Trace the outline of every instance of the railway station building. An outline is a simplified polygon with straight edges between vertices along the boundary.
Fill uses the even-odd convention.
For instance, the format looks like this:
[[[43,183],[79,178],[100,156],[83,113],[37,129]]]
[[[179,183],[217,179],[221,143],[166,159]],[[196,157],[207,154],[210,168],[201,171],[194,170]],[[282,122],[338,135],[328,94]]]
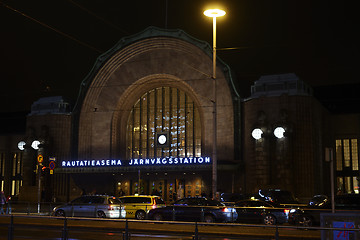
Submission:
[[[25,201],[37,201],[39,192],[43,201],[67,201],[82,194],[110,194],[116,196],[134,194],[158,194],[167,202],[187,196],[212,196],[213,168],[216,167],[217,190],[216,196],[223,192],[242,193],[256,192],[260,188],[280,188],[290,190],[297,196],[304,199],[318,193],[330,193],[328,181],[331,162],[327,161],[327,149],[333,149],[337,186],[344,191],[358,191],[358,141],[360,134],[357,114],[346,118],[331,115],[313,96],[312,89],[294,74],[264,76],[253,84],[250,98],[242,99],[238,93],[230,68],[218,58],[216,80],[212,76],[212,48],[205,42],[195,39],[181,30],[168,30],[151,27],[135,35],[121,39],[112,49],[99,56],[93,67],[81,84],[78,98],[73,107],[61,96],[42,98],[32,104],[31,111],[26,118],[26,133],[0,137],[1,166],[1,189]],[[349,123],[348,128],[339,127],[344,120]],[[275,128],[279,132],[281,137],[274,136]],[[214,135],[216,146],[214,150]]]

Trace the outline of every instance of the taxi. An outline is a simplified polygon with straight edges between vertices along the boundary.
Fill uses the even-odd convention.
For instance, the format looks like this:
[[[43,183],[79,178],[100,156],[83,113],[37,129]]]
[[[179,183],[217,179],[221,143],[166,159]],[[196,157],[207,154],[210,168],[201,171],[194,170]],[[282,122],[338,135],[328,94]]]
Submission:
[[[147,217],[148,212],[152,209],[158,208],[161,207],[165,207],[165,203],[162,198],[158,196],[148,195],[128,195],[130,196],[125,196],[119,197],[119,199],[121,203],[122,209],[124,209],[126,213],[125,219],[126,218],[134,218],[140,220],[146,219]]]

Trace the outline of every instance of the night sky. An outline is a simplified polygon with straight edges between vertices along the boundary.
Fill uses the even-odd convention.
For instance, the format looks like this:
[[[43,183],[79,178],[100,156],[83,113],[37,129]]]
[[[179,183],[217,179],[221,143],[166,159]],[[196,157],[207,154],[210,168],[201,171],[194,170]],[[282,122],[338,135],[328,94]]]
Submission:
[[[112,0],[0,0],[0,81],[1,113],[29,111],[32,103],[41,97],[61,95],[75,103],[81,82],[90,71],[98,56],[111,48],[123,37],[137,33],[150,26],[172,29],[181,29],[196,38],[212,44],[212,20],[202,14],[211,1],[197,0],[134,0],[130,1]],[[358,11],[353,2],[343,1],[334,2],[325,0],[309,1],[292,1],[222,0],[221,3],[228,14],[217,21],[217,38],[218,56],[233,69],[241,97],[246,98],[250,93],[250,87],[261,75],[288,73],[293,72],[306,82],[315,88],[315,94],[334,109],[333,100],[349,103],[360,103],[359,94],[360,90],[358,72],[359,62]]]

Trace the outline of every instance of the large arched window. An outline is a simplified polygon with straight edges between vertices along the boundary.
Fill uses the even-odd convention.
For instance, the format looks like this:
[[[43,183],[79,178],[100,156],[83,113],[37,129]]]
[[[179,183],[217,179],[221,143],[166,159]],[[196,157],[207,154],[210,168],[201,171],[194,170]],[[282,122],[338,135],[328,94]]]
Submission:
[[[127,129],[127,158],[141,158],[174,157],[201,157],[201,133],[200,118],[198,110],[193,100],[184,92],[176,88],[168,87],[160,87],[144,93],[133,107],[128,120]],[[160,132],[167,133],[169,137],[169,143],[167,147],[157,147],[155,141],[155,135]]]

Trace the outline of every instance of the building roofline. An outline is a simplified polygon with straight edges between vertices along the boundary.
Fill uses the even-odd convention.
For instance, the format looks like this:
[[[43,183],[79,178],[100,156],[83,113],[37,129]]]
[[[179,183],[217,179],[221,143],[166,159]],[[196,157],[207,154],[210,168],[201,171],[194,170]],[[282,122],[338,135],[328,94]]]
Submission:
[[[212,47],[206,42],[193,37],[188,34],[184,31],[180,29],[164,29],[152,26],[151,26],[138,33],[125,37],[121,38],[113,47],[101,55],[97,58],[95,63],[90,71],[81,83],[79,93],[75,104],[72,112],[80,112],[81,104],[92,81],[97,73],[106,62],[108,60],[117,52],[126,47],[138,41],[149,38],[156,37],[171,37],[183,40],[192,44],[198,47],[204,51],[212,59]],[[239,99],[240,97],[239,93],[238,93],[232,78],[230,67],[219,58],[217,56],[217,65],[220,65],[225,76],[227,81],[231,87],[231,91],[235,99]]]

